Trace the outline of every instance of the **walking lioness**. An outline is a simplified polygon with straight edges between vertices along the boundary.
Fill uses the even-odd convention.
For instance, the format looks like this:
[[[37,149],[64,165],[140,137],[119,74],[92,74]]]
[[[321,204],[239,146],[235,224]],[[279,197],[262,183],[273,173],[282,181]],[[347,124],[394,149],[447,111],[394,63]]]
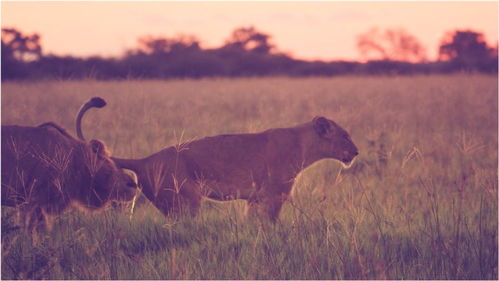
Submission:
[[[294,180],[299,172],[316,161],[326,158],[334,158],[349,166],[358,154],[357,148],[346,131],[334,122],[323,117],[315,117],[312,121],[295,127],[270,129],[261,133],[221,135],[204,138],[176,146],[169,147],[142,159],[112,158],[117,165],[136,172],[139,182],[146,197],[165,215],[180,212],[186,205],[192,214],[196,215],[203,197],[219,200],[243,199],[248,201],[250,213],[265,215],[273,222],[277,219],[281,208],[291,192]],[[94,106],[89,102],[81,109],[81,116],[88,109]],[[77,123],[78,136],[83,139],[81,124]]]

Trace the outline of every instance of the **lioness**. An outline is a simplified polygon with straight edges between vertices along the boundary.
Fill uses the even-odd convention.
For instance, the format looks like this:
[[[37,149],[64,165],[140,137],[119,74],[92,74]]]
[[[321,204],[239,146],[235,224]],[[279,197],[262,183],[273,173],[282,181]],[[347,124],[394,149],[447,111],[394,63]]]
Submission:
[[[290,128],[270,129],[261,133],[222,135],[208,137],[168,148],[141,159],[112,158],[118,166],[132,170],[137,174],[139,183],[145,196],[165,215],[180,211],[185,204],[193,216],[197,213],[203,196],[217,200],[226,200],[243,199],[248,201],[250,214],[265,214],[272,222],[277,219],[282,205],[289,196],[295,178],[300,171],[315,162],[325,158],[337,159],[346,165],[350,165],[358,153],[357,148],[346,131],[334,122],[323,117],[316,117],[310,122]],[[76,123],[78,137],[84,140],[80,124]],[[93,106],[90,101],[82,109],[81,114]]]
[[[137,185],[133,178],[115,165],[103,143],[97,140],[86,142],[76,139],[59,126],[53,123],[45,123],[36,127],[12,126],[2,126],[1,151],[1,203],[6,206],[19,207],[21,214],[22,224],[30,229],[45,221],[46,227],[50,229],[50,219],[54,216],[60,214],[72,203],[89,210],[101,209],[111,199],[126,201],[132,200],[136,192]]]

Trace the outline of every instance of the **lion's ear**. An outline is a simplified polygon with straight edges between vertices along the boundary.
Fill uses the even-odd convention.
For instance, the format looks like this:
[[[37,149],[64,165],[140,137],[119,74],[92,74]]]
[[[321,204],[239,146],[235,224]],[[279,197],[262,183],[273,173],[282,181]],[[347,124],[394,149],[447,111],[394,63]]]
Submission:
[[[93,153],[103,157],[109,157],[109,153],[104,143],[98,140],[92,140],[89,142]]]
[[[326,135],[331,132],[332,128],[330,123],[326,118],[321,116],[318,116],[314,118],[312,122],[313,123],[313,127],[316,133],[321,137],[325,136]]]

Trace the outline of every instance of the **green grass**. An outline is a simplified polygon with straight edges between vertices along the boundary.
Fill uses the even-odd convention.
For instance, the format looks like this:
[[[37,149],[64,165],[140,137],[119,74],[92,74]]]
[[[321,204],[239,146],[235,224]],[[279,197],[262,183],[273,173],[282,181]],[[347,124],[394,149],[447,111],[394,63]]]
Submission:
[[[261,131],[268,128],[291,126],[311,120],[316,115],[323,115],[334,120],[348,130],[361,153],[351,170],[340,170],[340,164],[331,160],[321,161],[302,172],[296,182],[292,201],[285,204],[278,223],[274,225],[244,220],[244,202],[219,203],[206,201],[197,218],[166,219],[144,199],[130,220],[127,209],[111,209],[97,214],[86,214],[73,210],[58,218],[51,233],[32,235],[15,228],[13,210],[2,207],[2,279],[349,279],[497,279],[498,258],[497,159],[498,138],[497,77],[476,75],[311,78],[305,79],[273,78],[160,81],[124,81],[116,82],[79,81],[2,83],[2,124],[36,125],[51,120],[73,132],[74,115],[82,103],[94,95],[107,99],[108,107],[90,112],[83,123],[86,137],[104,140],[117,157],[141,157],[182,141],[216,134]]]

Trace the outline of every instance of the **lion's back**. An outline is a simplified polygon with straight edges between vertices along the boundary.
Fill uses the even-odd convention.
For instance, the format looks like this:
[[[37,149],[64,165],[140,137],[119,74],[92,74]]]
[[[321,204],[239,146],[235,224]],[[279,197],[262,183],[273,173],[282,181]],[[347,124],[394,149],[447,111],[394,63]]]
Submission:
[[[70,165],[74,148],[73,144],[58,133],[51,129],[35,127],[13,126],[2,126],[1,171],[2,169],[2,204],[7,205],[14,205],[29,200],[27,199],[38,201],[39,197],[49,192],[49,190],[40,190],[40,187],[46,186],[46,183],[51,182],[57,175],[67,171],[63,171],[64,168],[71,169]]]

